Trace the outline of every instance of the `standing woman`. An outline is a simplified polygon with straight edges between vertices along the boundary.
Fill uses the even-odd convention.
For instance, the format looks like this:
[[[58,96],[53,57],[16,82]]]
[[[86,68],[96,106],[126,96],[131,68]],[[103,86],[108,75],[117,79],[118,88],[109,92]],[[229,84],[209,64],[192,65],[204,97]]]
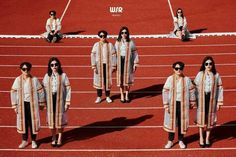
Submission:
[[[130,101],[129,95],[130,87],[134,82],[134,74],[136,70],[139,63],[139,59],[136,47],[133,41],[133,40],[130,39],[130,36],[128,28],[124,26],[124,27],[121,28],[119,32],[119,35],[115,44],[116,51],[117,55],[117,86],[120,87],[121,100],[119,100],[123,103],[127,102],[131,102]]]
[[[198,101],[197,114],[197,118],[196,122],[199,129],[200,140],[199,143],[200,147],[208,147],[211,145],[210,140],[210,134],[211,130],[215,125],[217,120],[216,113],[220,108],[223,104],[223,90],[222,81],[219,74],[216,70],[215,63],[212,57],[210,56],[206,56],[203,61],[200,70],[195,79],[194,82],[196,84],[197,90]],[[205,127],[206,129],[206,133],[205,144],[204,142],[204,138],[203,131]]]
[[[175,62],[172,66],[174,73],[174,74],[168,77],[164,85],[162,93],[163,95],[163,102],[165,110],[164,121],[164,130],[168,132],[169,135],[167,144],[165,146],[166,150],[172,147],[175,134],[177,131],[176,127],[178,127],[178,137],[179,145],[181,149],[185,149],[187,147],[186,146],[183,140],[184,140],[184,134],[186,134],[189,126],[189,110],[190,106],[191,108],[196,104],[195,89],[195,88],[190,78],[184,75],[183,71],[184,69],[184,63],[182,62]]]
[[[189,33],[187,29],[187,22],[186,17],[185,17],[182,9],[180,8],[178,8],[176,12],[176,16],[174,18],[174,31],[173,31],[176,36],[180,39],[182,40],[186,40],[189,36]]]
[[[51,144],[53,147],[62,145],[62,135],[64,127],[67,125],[67,118],[66,113],[69,108],[70,104],[71,96],[71,88],[69,80],[65,72],[64,74],[62,70],[61,64],[58,58],[54,57],[51,57],[48,63],[48,71],[45,75],[43,80],[43,84],[46,92],[47,110],[47,119],[48,125],[51,130],[52,136],[52,142]],[[57,129],[58,131],[58,139],[56,139]]]
[[[91,56],[91,65],[94,73],[93,86],[97,91],[97,97],[95,101],[95,103],[99,103],[103,100],[101,99],[102,95],[102,89],[104,89],[105,90],[106,100],[108,103],[112,103],[112,101],[110,97],[110,92],[112,85],[112,71],[114,71],[116,67],[115,64],[116,59],[115,50],[112,44],[113,43],[108,42],[107,37],[108,33],[104,30],[98,31],[98,35],[100,39],[99,41],[95,43],[92,49]]]
[[[32,65],[28,62],[24,62],[20,64],[21,74],[22,72],[22,74],[16,78],[12,86],[11,91],[11,99],[12,107],[17,115],[17,132],[21,134],[22,134],[22,142],[19,146],[20,149],[25,148],[28,144],[28,127],[30,127],[31,138],[32,142],[32,148],[37,148],[36,137],[40,129],[39,107],[44,107],[45,105],[44,92],[43,88],[37,78],[31,75],[30,73]]]
[[[46,38],[48,42],[50,42],[54,43],[62,39],[62,34],[60,32],[61,28],[61,24],[60,19],[56,17],[56,11],[53,10],[49,12],[50,18],[47,19],[46,26]]]

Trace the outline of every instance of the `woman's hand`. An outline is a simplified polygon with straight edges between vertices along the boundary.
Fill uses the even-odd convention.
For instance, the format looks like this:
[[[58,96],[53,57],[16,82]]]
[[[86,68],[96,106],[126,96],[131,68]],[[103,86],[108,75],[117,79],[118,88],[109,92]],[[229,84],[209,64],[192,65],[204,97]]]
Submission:
[[[94,70],[94,73],[98,74],[98,70],[96,68],[92,69]]]
[[[67,112],[69,108],[70,105],[66,104],[65,107],[65,112]]]
[[[165,110],[169,113],[170,113],[169,105],[167,104],[165,105],[164,106]]]
[[[137,67],[135,65],[133,68],[133,74],[137,69]]]
[[[17,114],[18,113],[18,109],[16,108],[14,108],[15,113]]]

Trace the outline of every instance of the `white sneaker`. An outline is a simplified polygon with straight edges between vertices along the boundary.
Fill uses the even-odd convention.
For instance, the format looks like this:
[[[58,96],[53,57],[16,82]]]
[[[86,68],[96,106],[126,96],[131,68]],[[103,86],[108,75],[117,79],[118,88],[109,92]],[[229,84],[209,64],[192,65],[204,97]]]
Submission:
[[[24,140],[23,140],[21,144],[20,144],[18,148],[22,149],[26,147],[28,144],[28,142]]]
[[[55,43],[57,41],[57,37],[53,37],[52,41],[50,42]]]
[[[100,103],[101,101],[101,97],[97,97],[97,100],[96,98],[95,103]]]
[[[182,142],[184,141],[179,141],[179,145],[181,149],[185,149],[186,147],[186,145]]]
[[[35,149],[38,147],[36,142],[34,141],[32,141],[32,148]]]
[[[106,101],[109,103],[112,103],[112,99],[111,101],[110,97],[106,97]]]
[[[172,141],[168,141],[166,145],[165,144],[165,149],[169,149],[173,146],[173,142]]]

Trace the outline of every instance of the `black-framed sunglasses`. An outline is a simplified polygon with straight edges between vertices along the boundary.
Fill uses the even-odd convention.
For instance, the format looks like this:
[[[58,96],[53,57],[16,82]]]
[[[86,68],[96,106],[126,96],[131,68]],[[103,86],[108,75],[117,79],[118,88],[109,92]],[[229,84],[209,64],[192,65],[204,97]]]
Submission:
[[[182,13],[182,11],[178,11],[177,13]]]
[[[53,67],[57,67],[58,65],[58,63],[54,63],[56,64],[52,64],[49,66]]]
[[[211,65],[210,66],[214,65],[211,63],[213,62],[208,63],[207,61],[205,64],[205,66]]]
[[[50,16],[55,16],[55,14],[50,14]]]
[[[182,72],[183,68],[184,67],[175,67],[175,69],[174,67],[175,71],[181,70]]]
[[[27,68],[21,68],[21,70],[25,72],[25,71],[29,71],[29,69]]]
[[[102,34],[98,36],[101,38],[106,38],[106,35]]]
[[[128,34],[128,32],[126,31],[123,32],[122,30],[121,34]]]

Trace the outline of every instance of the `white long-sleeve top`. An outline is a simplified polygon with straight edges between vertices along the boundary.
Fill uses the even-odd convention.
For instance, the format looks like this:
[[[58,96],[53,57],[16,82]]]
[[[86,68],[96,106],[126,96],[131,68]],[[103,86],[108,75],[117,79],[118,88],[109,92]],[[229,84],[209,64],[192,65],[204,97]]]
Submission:
[[[47,32],[51,32],[52,30],[56,31],[60,31],[62,26],[61,25],[60,19],[58,18],[54,19],[50,18],[48,18],[46,24],[46,28]]]

